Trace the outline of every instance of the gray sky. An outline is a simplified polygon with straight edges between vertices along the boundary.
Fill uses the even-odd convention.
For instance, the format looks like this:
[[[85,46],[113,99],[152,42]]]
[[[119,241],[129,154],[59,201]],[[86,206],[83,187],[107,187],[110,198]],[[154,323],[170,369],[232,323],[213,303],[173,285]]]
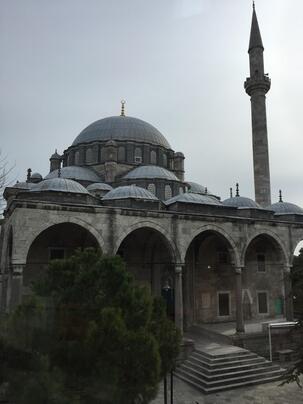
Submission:
[[[175,151],[182,151],[185,155],[186,179],[201,183],[224,199],[229,196],[229,187],[239,181],[241,195],[253,197],[250,101],[243,88],[243,83],[248,74],[248,46],[252,9],[250,0],[6,0],[0,0],[0,90],[0,118],[1,148],[12,163],[16,162],[15,174],[18,180],[24,180],[28,166],[46,176],[49,170],[49,158],[56,148],[61,153],[69,146],[82,129],[95,120],[120,113],[120,99],[126,99],[126,113],[147,121],[159,129],[168,140]],[[303,79],[302,25],[303,0],[256,0],[256,8],[265,51],[265,68],[272,80],[272,87],[267,97],[267,111],[270,152],[272,199],[276,202],[279,187],[283,190],[284,199],[303,206],[302,167],[302,136],[303,120],[302,103]]]

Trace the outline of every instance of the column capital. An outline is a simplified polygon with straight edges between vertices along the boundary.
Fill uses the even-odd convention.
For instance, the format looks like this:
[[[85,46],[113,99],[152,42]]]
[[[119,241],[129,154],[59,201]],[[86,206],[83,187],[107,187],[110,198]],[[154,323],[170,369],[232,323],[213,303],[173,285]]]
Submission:
[[[23,264],[12,264],[11,267],[11,273],[15,276],[21,276],[23,274],[23,270],[25,265]]]
[[[293,266],[294,265],[287,264],[286,266],[285,264],[284,271],[286,274],[290,274],[291,270]]]
[[[182,273],[183,269],[183,267],[186,265],[183,263],[176,263],[174,264],[175,268],[175,273],[178,274]]]
[[[234,266],[234,271],[237,275],[241,275],[242,273],[243,268],[244,270],[244,266]]]

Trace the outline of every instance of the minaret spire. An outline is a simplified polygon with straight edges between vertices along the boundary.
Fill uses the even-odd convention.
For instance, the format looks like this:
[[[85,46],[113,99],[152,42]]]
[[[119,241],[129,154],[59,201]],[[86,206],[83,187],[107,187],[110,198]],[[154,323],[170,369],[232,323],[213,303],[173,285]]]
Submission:
[[[271,203],[270,177],[267,130],[265,94],[269,91],[271,84],[269,77],[264,74],[264,66],[263,53],[264,49],[261,36],[256,13],[254,3],[253,5],[251,28],[248,53],[249,53],[250,71],[250,77],[247,78],[244,84],[246,92],[251,98],[252,132],[253,154],[254,174],[255,196],[255,200],[263,207],[268,207]]]

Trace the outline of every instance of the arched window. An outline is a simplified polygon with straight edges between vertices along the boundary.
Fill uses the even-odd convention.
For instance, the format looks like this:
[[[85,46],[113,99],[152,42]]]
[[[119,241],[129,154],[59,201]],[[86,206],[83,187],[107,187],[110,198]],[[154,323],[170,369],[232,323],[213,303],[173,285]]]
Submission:
[[[181,187],[179,187],[179,194],[183,194],[184,192],[183,188]]]
[[[138,147],[137,148],[136,146],[135,151],[134,157],[135,163],[141,163],[142,161],[142,149]]]
[[[125,161],[125,147],[121,146],[118,149],[118,161],[120,162]]]
[[[150,162],[151,164],[156,165],[157,163],[157,156],[156,151],[152,150],[150,154]]]
[[[102,147],[101,150],[101,162],[104,162],[106,159],[106,151],[105,147]]]
[[[80,155],[79,151],[76,151],[74,157],[74,163],[75,165],[79,165],[80,163]]]
[[[89,147],[86,151],[86,163],[91,163],[93,160],[93,155],[91,147],[90,149]]]
[[[166,167],[167,167],[167,156],[164,152],[163,157],[163,166]]]
[[[172,196],[172,190],[170,185],[165,185],[165,200],[170,199]]]
[[[152,184],[149,184],[147,188],[148,190],[149,191],[155,195],[156,193],[156,189],[155,184],[151,183]]]

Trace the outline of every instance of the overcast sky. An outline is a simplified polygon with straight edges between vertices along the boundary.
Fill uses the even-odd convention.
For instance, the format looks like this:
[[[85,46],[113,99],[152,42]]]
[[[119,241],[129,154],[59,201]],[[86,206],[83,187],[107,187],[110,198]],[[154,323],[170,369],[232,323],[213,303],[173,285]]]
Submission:
[[[185,155],[186,180],[199,182],[224,199],[229,196],[229,188],[239,181],[241,195],[254,198],[251,133],[250,101],[242,86],[249,70],[247,53],[253,3],[249,0],[6,0],[0,0],[0,93],[0,120],[1,148],[11,163],[16,163],[15,176],[20,181],[25,179],[27,167],[46,176],[49,170],[49,157],[57,147],[59,154],[70,145],[81,130],[95,120],[120,113],[120,99],[126,99],[126,114],[149,122],[162,132],[175,151],[182,151]],[[303,67],[303,4],[302,0],[256,0],[256,8],[265,51],[265,70],[272,80],[272,87],[267,96],[267,109],[272,195],[272,200],[277,202],[278,188],[283,190],[284,199],[303,206],[302,155],[303,105],[302,101],[303,85],[302,75]]]

